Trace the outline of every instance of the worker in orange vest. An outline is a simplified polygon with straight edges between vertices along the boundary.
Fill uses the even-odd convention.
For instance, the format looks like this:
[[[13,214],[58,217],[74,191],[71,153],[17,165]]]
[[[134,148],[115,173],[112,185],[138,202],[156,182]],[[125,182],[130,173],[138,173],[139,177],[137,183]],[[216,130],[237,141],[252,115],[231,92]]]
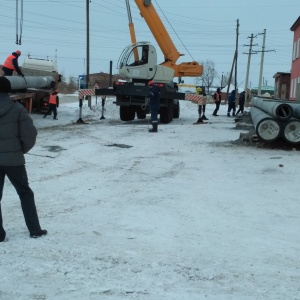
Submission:
[[[18,59],[21,54],[21,52],[19,49],[8,56],[3,64],[3,65],[2,69],[6,77],[7,76],[12,76],[14,71],[16,71],[20,76],[24,77],[23,73],[22,72],[19,67],[18,63]]]
[[[58,91],[56,90],[54,90],[50,96],[49,99],[49,107],[47,112],[44,116],[45,119],[47,115],[51,115],[52,110],[54,115],[53,118],[53,119],[57,120],[57,109],[59,106],[59,102]]]

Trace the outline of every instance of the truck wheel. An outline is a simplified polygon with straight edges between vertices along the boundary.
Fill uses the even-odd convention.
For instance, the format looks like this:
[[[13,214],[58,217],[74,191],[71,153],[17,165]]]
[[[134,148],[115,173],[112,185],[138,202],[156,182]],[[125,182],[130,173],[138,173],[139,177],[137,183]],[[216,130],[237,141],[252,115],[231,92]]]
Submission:
[[[171,122],[173,118],[173,100],[168,100],[168,106],[166,107],[162,107],[160,110],[160,119],[161,123],[165,123],[166,124]]]
[[[180,114],[180,105],[179,100],[174,100],[173,103],[173,118],[179,118]]]
[[[120,119],[123,121],[130,121],[134,120],[135,116],[135,111],[132,107],[128,106],[120,106]]]

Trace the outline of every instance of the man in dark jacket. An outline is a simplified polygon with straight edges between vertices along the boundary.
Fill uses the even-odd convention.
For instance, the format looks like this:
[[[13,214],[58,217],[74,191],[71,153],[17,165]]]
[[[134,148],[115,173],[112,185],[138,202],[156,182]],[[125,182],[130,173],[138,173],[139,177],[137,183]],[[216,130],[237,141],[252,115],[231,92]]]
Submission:
[[[151,119],[152,125],[152,129],[149,129],[149,132],[157,132],[158,126],[158,114],[160,106],[160,93],[159,89],[152,80],[148,82],[148,86],[151,88],[149,90],[150,106]]]
[[[2,69],[6,77],[7,76],[12,76],[14,71],[16,71],[20,76],[25,77],[19,67],[18,63],[18,59],[21,54],[21,52],[20,50],[16,50],[18,51],[14,52],[7,57],[3,64],[3,65]]]
[[[9,95],[11,88],[10,81],[4,77],[0,77],[0,163],[0,203],[2,198],[5,176],[7,176],[19,195],[22,209],[26,224],[32,238],[36,238],[47,234],[47,231],[41,229],[38,216],[35,205],[34,194],[29,186],[27,174],[25,166],[25,161],[24,154],[28,152],[35,144],[36,140],[37,132],[32,120],[23,105],[17,102],[12,101]],[[4,241],[6,233],[3,227],[2,213],[0,205],[0,243]]]
[[[230,117],[231,110],[233,111],[232,116],[235,116],[236,109],[235,100],[236,94],[236,90],[232,90],[229,97],[228,101],[228,105],[227,116]]]

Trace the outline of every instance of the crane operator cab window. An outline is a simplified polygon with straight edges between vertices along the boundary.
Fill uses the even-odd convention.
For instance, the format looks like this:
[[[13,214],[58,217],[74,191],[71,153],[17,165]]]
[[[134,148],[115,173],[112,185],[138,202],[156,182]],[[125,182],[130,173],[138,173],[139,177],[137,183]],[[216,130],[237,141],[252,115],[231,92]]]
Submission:
[[[134,47],[128,57],[127,63],[126,65],[130,66],[134,66],[134,65],[138,66],[139,65],[143,65],[148,63],[148,59],[149,47],[148,45],[142,45],[144,46],[140,46]]]
[[[157,55],[154,46],[150,44],[145,42],[140,42],[142,43],[132,44],[127,46],[123,51],[120,57],[118,62],[119,74],[127,78],[132,79],[146,79],[148,80],[154,78],[158,68],[157,65]]]

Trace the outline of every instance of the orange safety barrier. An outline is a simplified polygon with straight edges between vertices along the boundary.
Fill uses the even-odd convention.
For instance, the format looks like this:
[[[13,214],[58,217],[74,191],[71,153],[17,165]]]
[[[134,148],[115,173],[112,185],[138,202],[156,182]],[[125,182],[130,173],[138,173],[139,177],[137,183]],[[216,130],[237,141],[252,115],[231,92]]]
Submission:
[[[79,90],[79,99],[83,99],[85,95],[86,96],[94,96],[95,94],[95,90],[93,89],[81,89],[83,90]]]
[[[199,105],[205,105],[207,101],[205,96],[202,95],[188,94],[185,95],[185,100],[187,100]]]

